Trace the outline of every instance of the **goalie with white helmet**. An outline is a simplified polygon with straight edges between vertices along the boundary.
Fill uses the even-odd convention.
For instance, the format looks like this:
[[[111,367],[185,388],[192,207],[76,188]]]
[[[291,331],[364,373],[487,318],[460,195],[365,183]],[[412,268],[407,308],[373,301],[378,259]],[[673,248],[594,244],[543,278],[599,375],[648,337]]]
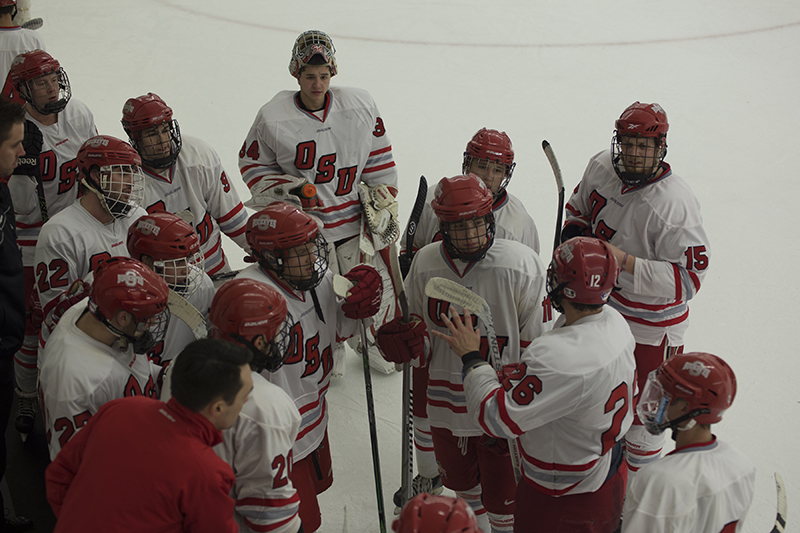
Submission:
[[[624,504],[623,532],[656,532],[679,531],[693,533],[712,531],[740,531],[754,496],[755,469],[750,459],[712,433],[712,424],[718,423],[732,404],[736,394],[736,378],[730,366],[721,358],[712,354],[696,352],[672,356],[649,374],[637,406],[638,415],[649,432],[659,434],[670,428],[677,448],[665,457],[643,467],[630,484]]]
[[[158,397],[157,382],[161,368],[140,356],[163,339],[170,317],[167,306],[168,288],[164,280],[140,262],[129,258],[116,257],[105,260],[97,270],[89,298],[67,310],[59,322],[44,350],[40,381],[49,439],[50,456],[53,460],[60,450],[102,405],[113,399],[137,395]]]
[[[635,102],[626,108],[615,122],[611,148],[599,153],[590,159],[582,178],[566,205],[566,220],[561,235],[562,241],[577,235],[595,236],[608,242],[620,265],[619,290],[612,294],[609,304],[626,317],[635,338],[639,388],[643,388],[647,375],[668,357],[683,350],[684,336],[689,324],[689,301],[698,293],[710,263],[710,244],[704,228],[699,202],[686,181],[674,173],[666,160],[666,138],[669,125],[665,111],[659,104]],[[640,467],[658,458],[665,441],[664,435],[650,435],[637,418],[626,439],[626,457],[633,477]]]

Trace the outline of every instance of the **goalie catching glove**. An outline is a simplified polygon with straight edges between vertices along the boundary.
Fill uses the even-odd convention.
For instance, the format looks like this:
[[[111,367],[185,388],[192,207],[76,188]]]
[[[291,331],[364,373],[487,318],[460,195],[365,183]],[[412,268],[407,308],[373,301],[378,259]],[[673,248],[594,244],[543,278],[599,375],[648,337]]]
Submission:
[[[398,219],[398,205],[395,199],[397,192],[395,188],[383,184],[370,187],[362,183],[359,186],[359,197],[362,205],[364,216],[372,237],[375,251],[388,247],[399,238],[400,230]]]
[[[316,192],[316,187],[305,179],[287,175],[270,175],[262,178],[251,190],[252,198],[244,202],[245,206],[256,210],[260,210],[274,202],[279,201],[291,204],[303,210],[312,210],[324,207]]]
[[[378,346],[384,358],[388,361],[398,364],[409,363],[416,359],[424,363],[425,345],[429,338],[426,324],[418,314],[412,314],[410,323],[403,323],[401,318],[397,318],[385,324],[379,328],[376,340]]]
[[[376,269],[369,265],[361,264],[352,268],[344,277],[355,284],[349,291],[342,306],[342,310],[346,317],[353,319],[362,319],[372,317],[379,311],[383,289],[383,283],[380,275]]]

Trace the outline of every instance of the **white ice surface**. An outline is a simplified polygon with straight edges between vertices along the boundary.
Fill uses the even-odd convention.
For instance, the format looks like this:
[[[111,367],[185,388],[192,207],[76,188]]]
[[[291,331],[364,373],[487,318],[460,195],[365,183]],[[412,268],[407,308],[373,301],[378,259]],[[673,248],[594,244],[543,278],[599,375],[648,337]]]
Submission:
[[[800,398],[791,381],[800,375],[797,343],[800,249],[796,208],[800,197],[797,171],[800,112],[800,5],[796,1],[674,0],[670,2],[546,0],[333,1],[237,0],[35,0],[34,15],[46,19],[40,33],[69,75],[75,96],[93,109],[100,132],[125,138],[119,122],[125,99],[152,91],[172,105],[184,133],[200,137],[215,147],[243,200],[249,196],[237,170],[237,154],[258,109],[278,91],[297,87],[287,70],[292,42],[303,29],[324,29],[334,38],[340,72],[332,83],[366,88],[376,98],[388,129],[400,175],[400,214],[406,221],[421,173],[432,182],[459,173],[464,145],[481,126],[505,130],[515,142],[517,168],[509,189],[522,199],[539,226],[544,256],[550,253],[556,206],[554,179],[539,145],[549,139],[560,161],[568,191],[578,182],[588,158],[609,145],[615,117],[634,100],[660,102],[670,117],[668,162],[689,182],[700,200],[713,249],[711,269],[697,298],[693,302],[686,349],[709,351],[727,358],[738,376],[739,389],[735,404],[715,432],[747,454],[758,467],[755,499],[744,531],[770,531],[775,513],[774,471],[780,471],[786,483],[790,506],[788,531],[796,530],[800,474],[796,452]],[[321,499],[325,532],[341,532],[344,504],[348,506],[351,532],[378,532],[362,374],[358,359],[350,352],[346,378],[334,382],[328,395],[335,484]],[[400,375],[373,375],[387,513],[391,524],[391,495],[399,484]],[[243,266],[239,249],[230,240],[224,244],[234,266]]]

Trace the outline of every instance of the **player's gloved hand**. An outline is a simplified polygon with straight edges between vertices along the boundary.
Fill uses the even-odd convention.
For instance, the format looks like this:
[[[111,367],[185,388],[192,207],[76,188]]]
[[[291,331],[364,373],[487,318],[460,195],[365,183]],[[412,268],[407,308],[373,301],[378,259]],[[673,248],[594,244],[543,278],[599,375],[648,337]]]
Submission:
[[[377,344],[384,358],[388,361],[398,364],[411,362],[416,359],[424,362],[424,355],[425,343],[429,336],[425,322],[419,315],[413,314],[409,323],[403,323],[401,318],[397,318],[385,324],[379,328],[376,338]]]
[[[400,230],[398,215],[398,205],[395,199],[397,192],[396,188],[382,184],[370,187],[361,182],[359,186],[359,196],[362,206],[364,216],[371,233],[374,246],[377,251],[389,246],[398,239]]]
[[[484,446],[492,453],[499,456],[509,456],[509,447],[507,439],[500,439],[484,434],[479,437],[478,444]]]
[[[573,218],[569,219],[562,229],[560,237],[562,243],[574,237],[582,236],[587,237],[592,237],[592,229],[587,218],[581,217]]]
[[[355,284],[349,291],[345,301],[342,305],[342,310],[347,318],[360,319],[374,316],[379,311],[383,287],[381,276],[376,269],[369,265],[361,264],[352,268],[344,277]]]
[[[72,283],[68,290],[60,295],[57,303],[54,308],[52,316],[53,326],[57,325],[65,312],[74,305],[90,295],[92,287],[92,284],[86,282],[82,279],[78,279]]]
[[[21,175],[26,175],[34,179],[40,176],[39,156],[43,145],[43,137],[41,132],[37,126],[30,120],[26,120],[24,130],[24,136],[22,145],[25,150],[25,155],[19,158],[17,166],[14,171],[14,174]]]
[[[260,210],[272,203],[278,201],[289,203],[301,209],[317,209],[323,206],[316,194],[316,188],[305,179],[287,175],[269,175],[261,178],[251,189],[252,198],[244,202],[244,206]],[[309,187],[313,187],[313,192]]]
[[[399,263],[403,279],[405,279],[410,269],[413,258],[413,256],[408,255],[407,250],[402,250],[399,255]]]

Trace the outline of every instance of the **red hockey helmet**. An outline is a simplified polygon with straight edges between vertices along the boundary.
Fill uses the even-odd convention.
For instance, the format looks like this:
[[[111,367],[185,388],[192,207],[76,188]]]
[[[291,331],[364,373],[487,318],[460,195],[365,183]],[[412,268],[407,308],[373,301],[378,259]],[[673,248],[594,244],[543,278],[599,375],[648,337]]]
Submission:
[[[152,258],[155,271],[163,277],[171,289],[185,297],[194,292],[200,285],[204,274],[203,257],[199,251],[200,247],[199,236],[190,225],[177,215],[163,211],[157,211],[138,219],[128,230],[127,245],[128,251],[136,260],[144,260],[145,255]]]
[[[309,290],[320,283],[328,267],[327,243],[319,230],[319,226],[312,217],[296,207],[284,202],[274,202],[249,218],[246,228],[246,237],[250,248],[262,267],[274,271],[293,287],[300,290]],[[312,267],[312,274],[306,270],[302,273],[295,272],[297,261],[306,262],[306,267]]]
[[[267,370],[274,373],[280,367],[293,350],[292,333],[294,322],[284,299],[277,290],[261,282],[249,279],[234,279],[224,284],[216,293],[212,302],[209,317],[212,326],[210,337],[244,345],[254,353],[251,365],[255,371]],[[264,335],[269,345],[266,354],[255,347],[254,341],[259,335]]]
[[[737,389],[735,376],[729,365],[720,357],[706,353],[696,352],[672,356],[656,370],[650,373],[637,406],[637,414],[650,433],[659,434],[669,427],[675,428],[678,424],[691,419],[700,424],[713,424],[721,421],[723,413],[732,405]],[[688,410],[686,414],[673,420],[667,420],[667,409],[678,399],[686,400]]]
[[[58,61],[45,51],[39,49],[20,54],[14,58],[8,74],[13,85],[23,100],[31,105],[38,112],[45,115],[58,113],[64,109],[71,97],[71,88],[68,77]]]
[[[155,346],[164,336],[169,320],[168,302],[169,290],[165,281],[141,262],[126,257],[113,257],[101,262],[95,273],[90,298],[89,309],[97,319],[103,322],[111,331],[133,343],[136,353],[143,353]],[[132,335],[123,332],[110,323],[119,310],[132,314],[136,323],[136,332]]]
[[[669,126],[666,113],[658,103],[644,104],[637,101],[626,109],[615,123],[615,131],[612,141],[612,164],[619,178],[626,184],[632,186],[641,185],[646,183],[657,175],[667,152],[666,136]],[[637,142],[635,138],[655,138],[649,151],[634,155],[632,153]]]
[[[472,138],[467,145],[463,158],[462,171],[465,175],[471,172],[478,174],[492,191],[495,196],[501,193],[507,186],[511,178],[515,166],[514,159],[514,152],[511,140],[506,133],[482,127]]]
[[[563,312],[562,300],[566,300],[572,303],[588,305],[601,305],[607,302],[616,284],[620,269],[613,253],[606,242],[595,238],[585,237],[575,237],[561,244],[555,251],[548,270],[548,294],[554,307],[559,311]]]
[[[129,137],[131,145],[139,152],[145,165],[151,168],[159,169],[168,168],[176,161],[182,146],[182,142],[179,125],[173,117],[173,111],[159,96],[153,93],[149,93],[139,97],[128,99],[123,107],[122,125]],[[162,133],[158,127],[164,125]]]
[[[99,196],[107,212],[116,218],[128,217],[133,208],[141,204],[144,190],[144,176],[140,168],[141,162],[140,155],[127,143],[112,136],[100,135],[91,138],[84,142],[77,154],[77,165],[83,185]],[[96,168],[99,170],[99,181],[92,177],[91,171]]]
[[[495,224],[492,210],[493,200],[492,193],[478,176],[470,174],[457,176],[450,178],[444,178],[437,184],[431,205],[439,221],[443,243],[448,253],[453,257],[468,261],[481,260],[493,243],[495,231]],[[475,235],[470,233],[474,229],[478,232],[477,242]],[[485,241],[480,235],[486,235]]]
[[[298,78],[300,74],[300,70],[309,64],[310,59],[315,56],[319,56],[324,60],[324,64],[330,67],[331,77],[337,75],[337,66],[335,56],[335,48],[330,37],[324,32],[317,30],[309,30],[300,34],[297,38],[293,46],[292,53],[292,58],[289,65],[289,71],[293,77]]]
[[[397,533],[481,533],[474,512],[464,500],[447,496],[440,496],[422,493],[411,499],[404,507],[399,517],[393,524],[392,528]]]

